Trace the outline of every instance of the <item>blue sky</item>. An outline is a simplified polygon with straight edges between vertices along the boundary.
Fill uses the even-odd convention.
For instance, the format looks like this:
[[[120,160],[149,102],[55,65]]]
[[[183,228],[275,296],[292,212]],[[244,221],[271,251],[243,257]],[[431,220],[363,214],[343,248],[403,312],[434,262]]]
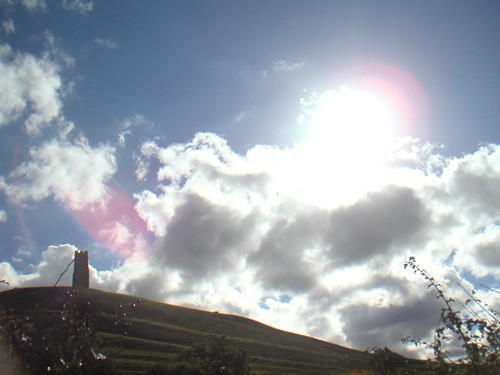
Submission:
[[[252,1],[170,1],[0,0],[0,275],[14,286],[51,285],[64,270],[75,249],[89,249],[94,287],[149,297],[169,302],[245,315],[279,327],[359,348],[388,345],[400,351],[399,337],[428,335],[437,319],[424,317],[440,309],[413,276],[401,268],[406,258],[413,254],[458,294],[457,281],[471,287],[483,283],[498,288],[500,223],[500,108],[497,101],[500,95],[500,6],[494,2],[440,1]],[[495,294],[481,291],[493,306],[499,302]]]

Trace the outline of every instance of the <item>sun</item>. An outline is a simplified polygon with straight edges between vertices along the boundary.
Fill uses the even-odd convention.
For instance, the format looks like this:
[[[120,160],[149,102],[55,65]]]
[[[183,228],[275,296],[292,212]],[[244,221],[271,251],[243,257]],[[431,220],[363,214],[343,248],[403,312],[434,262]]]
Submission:
[[[379,160],[386,155],[394,139],[395,129],[395,116],[388,103],[373,93],[356,89],[344,87],[337,90],[327,92],[312,98],[308,103],[305,110],[310,127],[310,132],[307,143],[324,153],[334,157],[348,158],[350,163],[370,163],[375,160]]]
[[[311,130],[306,140],[299,145],[292,168],[289,172],[290,177],[287,183],[294,181],[294,188],[310,202],[322,207],[331,207],[354,202],[368,192],[384,187],[389,178],[389,169],[386,162],[390,157],[393,143],[395,139],[395,127],[396,117],[389,104],[372,92],[344,87],[317,95],[313,95],[302,103],[303,119]]]

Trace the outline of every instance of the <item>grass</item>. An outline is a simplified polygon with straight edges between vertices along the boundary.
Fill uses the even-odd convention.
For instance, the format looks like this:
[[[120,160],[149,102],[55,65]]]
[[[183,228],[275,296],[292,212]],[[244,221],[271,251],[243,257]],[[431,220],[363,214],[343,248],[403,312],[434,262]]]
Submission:
[[[347,373],[368,373],[370,356],[364,352],[358,351],[316,339],[279,330],[240,316],[204,311],[166,304],[144,299],[139,302],[137,297],[105,292],[93,289],[80,288],[77,295],[78,301],[90,304],[99,317],[102,324],[100,335],[110,343],[105,349],[113,355],[113,365],[120,374],[144,374],[157,364],[165,364],[174,363],[180,350],[193,344],[207,341],[210,335],[222,335],[229,339],[236,347],[249,353],[251,366],[254,374],[292,374],[313,375]],[[32,311],[41,316],[62,309],[69,287],[41,287],[33,288],[13,289],[0,293],[0,304],[19,312]],[[115,322],[120,319],[132,324],[127,327],[115,328]]]

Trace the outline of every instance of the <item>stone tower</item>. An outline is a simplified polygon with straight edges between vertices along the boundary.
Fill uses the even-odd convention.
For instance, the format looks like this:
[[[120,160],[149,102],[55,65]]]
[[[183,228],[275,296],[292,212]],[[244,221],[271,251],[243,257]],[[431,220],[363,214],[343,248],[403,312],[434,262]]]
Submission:
[[[88,256],[88,251],[75,251],[74,257],[75,257],[74,265],[73,280],[73,287],[84,287],[89,288],[89,279]]]

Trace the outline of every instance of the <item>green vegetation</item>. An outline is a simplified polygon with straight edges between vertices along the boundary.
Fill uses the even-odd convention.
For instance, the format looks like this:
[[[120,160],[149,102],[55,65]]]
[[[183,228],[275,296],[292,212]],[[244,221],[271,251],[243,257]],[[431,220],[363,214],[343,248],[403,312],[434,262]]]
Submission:
[[[429,373],[493,375],[500,373],[499,353],[500,349],[500,328],[498,318],[498,312],[483,305],[479,299],[475,297],[475,291],[469,292],[462,287],[469,297],[462,306],[465,311],[459,309],[453,298],[446,295],[441,285],[420,266],[414,257],[410,257],[403,267],[413,269],[415,274],[421,275],[428,282],[428,287],[437,292],[437,296],[444,304],[441,313],[440,325],[436,328],[433,341],[424,341],[420,339],[404,338],[403,342],[423,346],[433,350],[434,358],[428,362]],[[447,348],[459,343],[463,351],[460,355],[451,355]]]
[[[462,306],[465,311],[460,309],[453,298],[446,295],[441,285],[420,266],[414,257],[410,257],[404,266],[423,277],[428,284],[428,288],[434,290],[437,294],[437,298],[443,302],[444,306],[441,311],[440,323],[435,329],[433,341],[427,341],[408,337],[401,340],[405,343],[424,347],[433,351],[433,358],[429,358],[423,367],[420,361],[409,360],[391,351],[387,348],[373,348],[366,351],[372,355],[371,368],[377,374],[415,374],[492,375],[500,374],[499,354],[500,350],[500,333],[498,317],[498,312],[493,309],[488,309],[475,295],[475,291],[469,292],[462,287],[469,297]],[[462,353],[457,354],[456,349],[462,347]],[[453,354],[447,349],[454,349]]]
[[[96,326],[97,320],[94,312],[88,304],[76,303],[75,290],[70,290],[66,293],[64,302],[59,311],[42,311],[37,308],[21,313],[17,313],[11,309],[1,311],[0,341],[2,350],[0,361],[0,373],[6,374],[112,374],[112,362],[101,351],[103,344],[103,340],[97,336],[98,331]]]
[[[235,350],[231,348],[232,343],[223,336],[211,336],[209,342],[202,344],[197,344],[180,352],[179,359],[181,363],[180,365],[164,367],[158,366],[151,371],[151,375],[246,375],[250,375],[250,370],[248,354],[241,349]]]
[[[366,351],[372,355],[371,360],[371,368],[375,374],[387,375],[406,374],[416,374],[421,373],[424,369],[421,362],[416,360],[408,359],[392,351],[386,347],[382,348],[373,348]]]
[[[253,374],[331,374],[360,372],[369,368],[371,355],[315,339],[278,330],[243,317],[180,307],[92,289],[80,288],[72,297],[77,305],[89,307],[93,312],[93,323],[98,332],[96,345],[90,349],[97,350],[110,361],[117,374],[148,374],[155,368],[173,368],[187,362],[199,367],[203,365],[203,351],[214,337],[225,336],[226,344],[230,342],[230,350],[219,350],[230,358],[246,358]],[[67,300],[67,295],[74,289],[63,287],[13,289],[0,293],[0,303],[18,317],[29,315],[38,317],[40,322],[48,322],[49,317],[58,315]]]
[[[408,338],[403,339],[404,343],[420,345],[433,350],[434,357],[425,362],[408,359],[386,348],[374,348],[364,352],[357,351],[312,338],[281,331],[243,317],[185,308],[87,288],[52,287],[13,289],[0,293],[0,372],[12,374],[114,374],[198,375],[335,374],[344,373],[393,374],[499,374],[500,370],[498,355],[500,347],[498,313],[482,304],[473,290],[463,305],[465,312],[457,309],[455,301],[446,295],[441,285],[411,258],[404,265],[424,278],[444,304],[441,314],[441,324],[437,327],[432,341]],[[463,350],[462,355],[455,352],[460,346]],[[449,347],[455,349],[452,356],[448,351]]]

